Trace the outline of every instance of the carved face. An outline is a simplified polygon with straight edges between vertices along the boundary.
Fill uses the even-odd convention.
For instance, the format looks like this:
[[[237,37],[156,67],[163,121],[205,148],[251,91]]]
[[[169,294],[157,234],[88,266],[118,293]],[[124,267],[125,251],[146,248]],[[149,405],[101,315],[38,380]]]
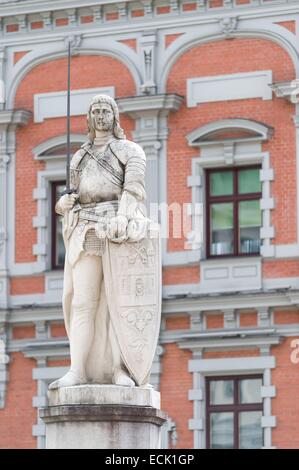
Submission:
[[[95,130],[104,131],[110,131],[113,129],[114,119],[114,114],[112,109],[110,105],[106,103],[97,103],[92,106],[91,111],[91,116],[92,124]]]

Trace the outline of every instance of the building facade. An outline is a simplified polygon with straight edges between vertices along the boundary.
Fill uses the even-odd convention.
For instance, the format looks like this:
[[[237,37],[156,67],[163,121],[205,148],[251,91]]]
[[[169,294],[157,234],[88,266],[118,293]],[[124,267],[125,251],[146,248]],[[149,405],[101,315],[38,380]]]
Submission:
[[[59,222],[53,211],[54,202],[65,181],[66,135],[67,43],[71,41],[73,48],[71,71],[71,140],[74,151],[86,140],[86,104],[96,93],[106,93],[116,98],[121,112],[121,123],[128,138],[140,143],[147,154],[147,177],[148,207],[157,207],[163,235],[163,297],[161,333],[152,372],[152,383],[161,390],[162,406],[169,417],[163,436],[163,446],[174,448],[298,448],[299,384],[299,115],[298,93],[299,61],[299,2],[290,0],[194,0],[88,1],[0,0],[0,383],[0,448],[43,448],[45,430],[36,410],[47,403],[46,391],[49,381],[61,376],[69,365],[69,352],[61,308],[63,252]]]

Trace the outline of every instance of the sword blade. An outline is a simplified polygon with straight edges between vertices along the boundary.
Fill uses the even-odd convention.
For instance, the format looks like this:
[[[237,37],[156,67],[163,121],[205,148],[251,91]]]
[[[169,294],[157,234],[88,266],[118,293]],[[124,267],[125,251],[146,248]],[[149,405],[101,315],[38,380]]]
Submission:
[[[71,41],[69,41],[68,44],[68,51],[67,72],[67,156],[66,177],[66,188],[69,193],[70,190],[70,89],[71,83],[70,85],[71,75]]]

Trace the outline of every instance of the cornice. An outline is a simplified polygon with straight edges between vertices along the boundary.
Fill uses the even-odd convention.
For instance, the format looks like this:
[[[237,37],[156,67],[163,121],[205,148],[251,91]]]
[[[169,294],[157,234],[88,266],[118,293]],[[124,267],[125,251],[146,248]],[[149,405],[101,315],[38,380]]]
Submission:
[[[0,111],[0,125],[26,125],[28,121],[32,115],[31,111],[26,110],[22,109],[17,109],[13,110],[4,110]]]
[[[127,113],[131,115],[139,115],[145,112],[151,111],[156,112],[162,111],[167,113],[170,111],[177,111],[180,107],[185,97],[175,94],[156,94],[154,95],[142,95],[131,97],[118,99],[117,102],[119,109],[120,113]]]

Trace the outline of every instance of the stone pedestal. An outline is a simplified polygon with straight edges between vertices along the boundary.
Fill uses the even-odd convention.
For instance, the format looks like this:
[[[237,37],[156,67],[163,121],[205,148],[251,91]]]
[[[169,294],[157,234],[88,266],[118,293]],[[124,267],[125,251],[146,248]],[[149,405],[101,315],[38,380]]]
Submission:
[[[46,449],[159,449],[161,428],[166,419],[166,414],[160,411],[160,393],[150,388],[113,386],[109,385],[80,385],[82,386],[66,387],[48,392],[49,406],[40,409],[40,416],[46,424]]]

